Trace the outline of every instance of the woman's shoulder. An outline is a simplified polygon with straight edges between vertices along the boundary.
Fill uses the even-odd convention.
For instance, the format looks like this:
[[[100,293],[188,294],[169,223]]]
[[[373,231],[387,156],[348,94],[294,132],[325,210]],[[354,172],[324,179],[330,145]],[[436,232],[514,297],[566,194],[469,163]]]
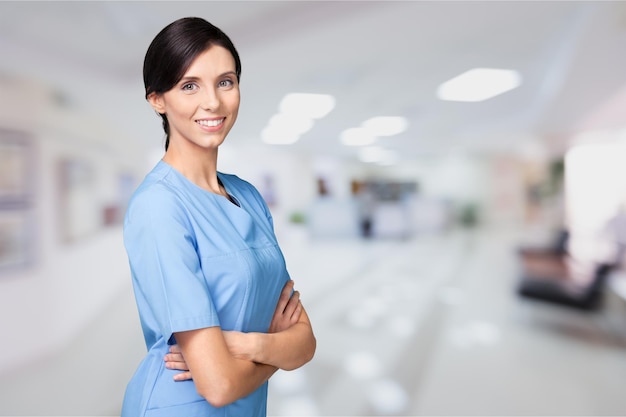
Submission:
[[[254,188],[254,187],[251,183],[235,174],[222,172],[223,171],[219,171],[219,175],[220,179],[225,180],[226,180],[232,185],[240,187],[250,187]]]
[[[153,211],[164,212],[174,210],[179,211],[182,207],[179,194],[168,178],[168,171],[158,164],[152,171],[147,174],[134,192],[129,202],[128,208],[129,212],[135,211],[144,213]]]
[[[250,182],[234,174],[220,172],[219,175],[221,180],[230,186],[229,188],[232,190],[233,188],[239,191],[239,192],[257,194],[259,193],[255,186]]]
[[[152,173],[147,175],[145,179],[140,184],[135,191],[131,200],[132,201],[138,200],[142,201],[146,200],[151,201],[151,200],[164,201],[174,200],[178,197],[174,187],[162,178],[155,176]]]

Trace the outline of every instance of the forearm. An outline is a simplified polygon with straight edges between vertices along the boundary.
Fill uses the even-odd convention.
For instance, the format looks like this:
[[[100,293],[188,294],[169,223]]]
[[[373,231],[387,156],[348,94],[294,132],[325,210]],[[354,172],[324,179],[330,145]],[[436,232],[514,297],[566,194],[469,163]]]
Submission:
[[[301,367],[312,359],[316,348],[316,340],[314,336],[310,325],[305,322],[298,322],[288,329],[277,333],[259,333],[255,334],[258,348],[252,358],[253,361],[264,364],[271,365],[284,370],[292,370]]]
[[[234,357],[229,353],[219,328],[209,328],[195,331],[176,333],[175,335],[193,377],[198,393],[214,406],[219,407],[229,404],[253,392],[270,378],[277,368],[268,364],[255,363],[239,358]]]
[[[199,393],[212,404],[218,407],[229,404],[252,393],[268,380],[278,369],[277,367],[265,364],[252,362],[233,358],[233,362],[229,366],[228,373],[223,375],[218,379],[208,375],[200,379],[204,381],[204,385],[194,376]],[[211,373],[210,369],[205,369],[206,373]]]

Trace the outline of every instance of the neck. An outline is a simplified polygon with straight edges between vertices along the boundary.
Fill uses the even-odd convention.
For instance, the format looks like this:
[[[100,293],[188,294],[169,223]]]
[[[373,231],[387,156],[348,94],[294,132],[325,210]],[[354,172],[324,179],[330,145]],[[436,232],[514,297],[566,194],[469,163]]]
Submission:
[[[204,152],[195,150],[191,152],[185,152],[171,146],[171,144],[162,159],[188,179],[199,187],[211,192],[222,195],[226,195],[225,190],[220,185],[217,176],[217,149],[205,150]]]

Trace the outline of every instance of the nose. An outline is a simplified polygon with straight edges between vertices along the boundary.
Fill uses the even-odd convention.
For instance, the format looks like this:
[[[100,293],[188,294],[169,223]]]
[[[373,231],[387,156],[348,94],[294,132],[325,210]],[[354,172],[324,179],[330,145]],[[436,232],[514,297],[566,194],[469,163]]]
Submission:
[[[218,109],[220,105],[220,101],[219,96],[215,88],[205,88],[202,95],[201,100],[201,107],[205,110],[214,112]]]

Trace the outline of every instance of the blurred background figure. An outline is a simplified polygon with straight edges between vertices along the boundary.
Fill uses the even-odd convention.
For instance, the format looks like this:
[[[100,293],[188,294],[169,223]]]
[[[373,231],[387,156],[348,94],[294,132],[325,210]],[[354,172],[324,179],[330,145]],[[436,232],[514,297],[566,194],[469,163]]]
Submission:
[[[205,17],[229,33],[243,57],[239,121],[220,151],[220,172],[234,172],[255,184],[271,206],[277,236],[317,334],[317,357],[299,371],[276,373],[270,386],[268,415],[621,415],[626,409],[626,292],[620,210],[626,203],[626,5],[620,1],[486,2],[331,2],[7,2],[0,2],[0,264],[0,331],[4,336],[0,358],[0,415],[119,415],[123,391],[144,351],[120,226],[130,194],[164,152],[161,122],[143,98],[141,62],[153,34],[169,22],[184,15]],[[370,192],[367,206],[360,205],[363,190]],[[588,294],[594,302],[580,302]]]
[[[375,206],[375,196],[366,184],[353,181],[352,184],[352,192],[356,199],[358,211],[358,218],[360,229],[360,235],[365,238],[369,238],[372,237],[372,225]]]

